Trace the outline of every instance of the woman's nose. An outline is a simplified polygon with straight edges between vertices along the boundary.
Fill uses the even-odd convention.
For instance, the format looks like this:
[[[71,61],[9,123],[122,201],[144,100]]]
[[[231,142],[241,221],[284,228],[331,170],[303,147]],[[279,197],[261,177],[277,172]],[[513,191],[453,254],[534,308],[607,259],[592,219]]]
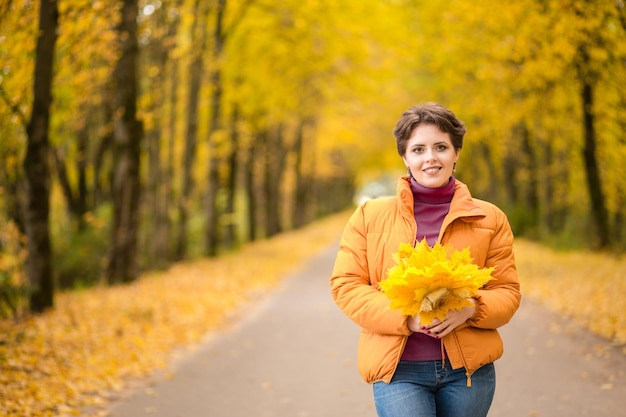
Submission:
[[[435,156],[435,155],[432,149],[427,149],[425,152],[425,157],[427,161],[431,161],[436,159]]]

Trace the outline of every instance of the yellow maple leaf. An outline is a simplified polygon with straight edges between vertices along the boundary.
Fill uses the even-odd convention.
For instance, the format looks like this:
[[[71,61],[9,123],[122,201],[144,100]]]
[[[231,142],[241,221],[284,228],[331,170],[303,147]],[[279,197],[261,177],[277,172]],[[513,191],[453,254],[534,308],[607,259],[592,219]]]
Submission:
[[[432,248],[423,240],[414,247],[407,243],[401,244],[397,252],[393,254],[393,258],[396,263],[388,272],[388,278],[380,282],[380,287],[390,300],[390,308],[399,310],[405,315],[418,315],[422,324],[430,324],[436,318],[443,320],[450,310],[457,310],[473,304],[468,299],[477,294],[478,289],[493,278],[491,274],[494,268],[479,268],[473,261],[470,254],[469,247],[459,251],[451,247],[438,243]]]

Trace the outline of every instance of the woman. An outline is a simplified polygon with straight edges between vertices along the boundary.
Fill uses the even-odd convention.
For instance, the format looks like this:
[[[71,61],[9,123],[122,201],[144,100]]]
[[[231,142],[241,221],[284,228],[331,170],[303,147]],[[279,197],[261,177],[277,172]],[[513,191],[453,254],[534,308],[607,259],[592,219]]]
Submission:
[[[472,417],[487,416],[495,390],[495,372],[493,362],[501,356],[503,351],[502,341],[496,329],[509,321],[519,306],[521,297],[512,248],[513,236],[506,215],[493,204],[472,198],[467,186],[453,177],[466,130],[463,123],[448,109],[434,102],[412,107],[403,113],[394,130],[398,151],[408,170],[408,176],[400,179],[395,198],[371,200],[358,207],[350,219],[343,233],[331,280],[333,298],[342,311],[362,328],[358,350],[358,364],[363,380],[372,384],[377,412],[380,417]],[[389,308],[390,301],[380,290],[379,283],[394,264],[392,257],[402,243],[416,243],[425,239],[431,247],[437,242],[461,250],[469,246],[474,263],[481,267],[495,267],[491,280],[471,299],[473,306],[450,311],[447,316],[428,325],[421,324],[418,316],[407,316]]]

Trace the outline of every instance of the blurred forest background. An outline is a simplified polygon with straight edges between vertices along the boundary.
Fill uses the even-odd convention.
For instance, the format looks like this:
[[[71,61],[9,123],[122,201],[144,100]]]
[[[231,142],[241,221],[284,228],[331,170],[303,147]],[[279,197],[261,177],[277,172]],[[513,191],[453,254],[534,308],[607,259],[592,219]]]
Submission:
[[[101,0],[0,0],[0,316],[12,316],[53,307],[55,290],[135,281],[141,271],[165,268],[176,261],[215,256],[235,250],[244,243],[270,237],[349,207],[359,187],[404,170],[391,131],[403,110],[416,103],[435,100],[452,109],[467,124],[468,132],[456,174],[477,197],[493,201],[507,211],[516,234],[558,247],[624,252],[626,244],[626,17],[623,0],[518,0],[513,2],[454,0],[345,0]]]

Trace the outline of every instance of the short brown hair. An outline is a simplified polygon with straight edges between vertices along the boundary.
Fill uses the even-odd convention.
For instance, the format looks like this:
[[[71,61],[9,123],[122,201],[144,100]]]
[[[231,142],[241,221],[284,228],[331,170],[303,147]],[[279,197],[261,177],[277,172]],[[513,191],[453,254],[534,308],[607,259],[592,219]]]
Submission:
[[[461,150],[463,143],[463,138],[466,132],[464,123],[456,117],[452,111],[437,103],[426,103],[413,106],[404,112],[394,128],[393,133],[396,139],[398,153],[402,156],[405,154],[408,141],[416,127],[429,124],[436,125],[441,131],[449,134],[451,141],[456,151]]]

